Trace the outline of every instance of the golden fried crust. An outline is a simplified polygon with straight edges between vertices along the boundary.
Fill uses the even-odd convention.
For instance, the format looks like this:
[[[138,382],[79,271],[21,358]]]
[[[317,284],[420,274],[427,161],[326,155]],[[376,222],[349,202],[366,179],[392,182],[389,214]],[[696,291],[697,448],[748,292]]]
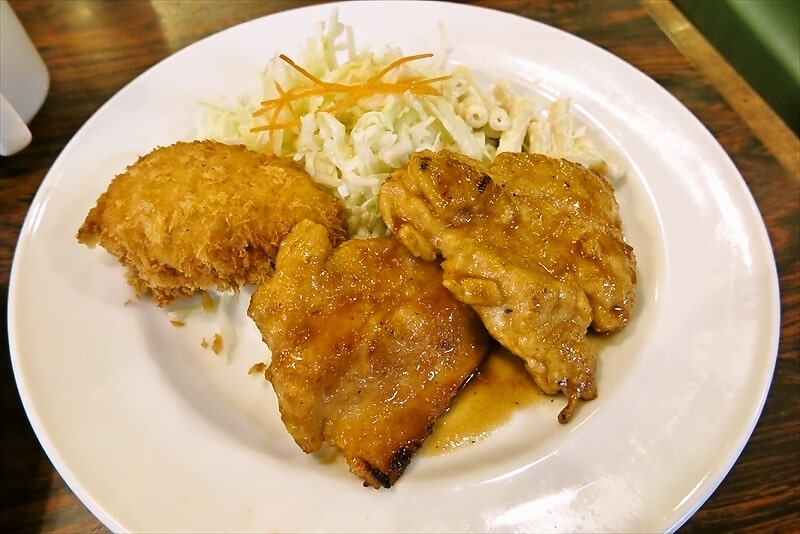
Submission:
[[[78,241],[89,246],[100,245],[126,266],[128,281],[138,295],[149,294],[159,306],[206,289],[238,290],[241,286],[258,283],[271,273],[279,244],[297,222],[308,218],[323,225],[330,239],[337,242],[347,236],[339,203],[334,197],[319,189],[305,172],[290,161],[257,153],[244,147],[211,141],[194,141],[160,147],[145,155],[115,178],[90,211],[77,233]]]
[[[282,421],[299,446],[308,454],[319,449],[324,440],[341,450],[352,472],[365,480],[365,485],[389,487],[398,479],[460,387],[474,372],[488,349],[489,337],[472,308],[456,300],[442,285],[442,271],[436,264],[418,260],[396,241],[386,238],[348,241],[333,249],[323,227],[305,220],[290,233],[281,246],[274,276],[260,285],[252,297],[248,311],[273,354],[266,374],[277,394]]]
[[[461,301],[472,305],[492,335],[513,353],[523,358],[537,384],[547,393],[564,392],[569,402],[559,416],[561,423],[569,420],[579,399],[588,400],[596,397],[596,349],[586,335],[588,326],[605,333],[624,327],[633,310],[636,282],[635,258],[631,247],[624,240],[614,191],[602,176],[575,163],[534,154],[504,153],[498,155],[493,166],[487,170],[476,160],[445,150],[435,153],[426,150],[413,155],[407,167],[394,173],[383,185],[378,196],[381,214],[395,237],[419,258],[443,257],[444,285]]]

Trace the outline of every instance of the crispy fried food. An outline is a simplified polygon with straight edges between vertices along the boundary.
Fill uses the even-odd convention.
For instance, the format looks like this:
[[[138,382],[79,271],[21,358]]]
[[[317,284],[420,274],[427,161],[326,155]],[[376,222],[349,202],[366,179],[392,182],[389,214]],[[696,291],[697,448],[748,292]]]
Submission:
[[[259,154],[244,147],[210,141],[179,142],[157,149],[142,157],[114,179],[88,214],[77,234],[78,241],[92,247],[98,243],[127,268],[127,279],[138,295],[150,294],[157,304],[164,305],[179,297],[186,297],[207,289],[236,290],[245,285],[258,283],[271,273],[280,242],[299,220],[310,219],[324,225],[331,240],[339,241],[347,235],[337,200],[317,187],[302,169],[285,159]]]
[[[562,391],[569,401],[558,417],[561,423],[569,421],[580,398],[587,401],[596,397],[596,349],[586,335],[588,326],[599,332],[611,332],[625,326],[633,310],[636,282],[635,260],[632,248],[624,241],[614,191],[602,176],[577,164],[534,154],[500,153],[488,172],[476,161],[457,153],[424,151],[413,156],[406,169],[395,172],[382,186],[379,196],[380,212],[394,236],[418,256],[430,260],[443,257],[444,284],[458,299],[473,306],[492,335],[510,351],[523,358],[536,383],[549,395]]]
[[[443,286],[441,269],[435,264],[417,259],[395,240],[384,238],[346,241],[334,250],[323,227],[305,220],[286,237],[279,252],[274,275],[258,287],[251,300],[248,315],[256,322],[273,356],[265,373],[277,394],[282,421],[301,449],[309,454],[319,449],[325,440],[342,451],[351,471],[364,479],[364,486],[389,487],[394,484],[430,432],[437,417],[445,411],[457,391],[474,372],[487,351],[490,338],[472,308],[456,300]]]

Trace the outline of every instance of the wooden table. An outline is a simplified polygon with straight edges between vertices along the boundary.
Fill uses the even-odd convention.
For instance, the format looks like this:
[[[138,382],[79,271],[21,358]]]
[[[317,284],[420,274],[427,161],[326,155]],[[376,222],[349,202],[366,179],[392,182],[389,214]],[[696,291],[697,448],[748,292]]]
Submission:
[[[669,2],[519,1],[471,2],[528,17],[573,33],[610,51],[642,70],[673,94],[703,122],[734,160],[751,190],[766,222],[780,273],[782,325],[777,368],[762,417],[741,457],[713,496],[684,526],[683,531],[797,532],[800,528],[800,164],[800,143]],[[153,64],[193,42],[219,30],[250,19],[303,4],[296,1],[96,1],[12,0],[12,5],[46,60],[52,79],[49,97],[32,124],[34,141],[22,154],[0,160],[0,291],[3,301],[1,322],[6,329],[9,274],[16,241],[31,200],[52,162],[79,127],[112,95]],[[66,486],[38,444],[22,408],[11,371],[8,347],[4,342],[0,392],[2,411],[2,492],[0,496],[0,530],[12,532],[106,532]]]

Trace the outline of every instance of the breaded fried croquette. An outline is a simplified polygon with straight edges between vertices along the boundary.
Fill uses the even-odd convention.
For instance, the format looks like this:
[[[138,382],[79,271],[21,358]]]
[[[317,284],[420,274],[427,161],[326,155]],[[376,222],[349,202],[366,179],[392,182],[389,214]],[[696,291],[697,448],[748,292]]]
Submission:
[[[308,174],[289,160],[258,153],[240,145],[230,145],[213,141],[194,141],[160,147],[141,157],[124,172],[115,177],[89,213],[77,233],[78,241],[91,247],[98,244],[117,258],[126,269],[128,281],[138,295],[149,295],[160,307],[180,297],[188,297],[207,289],[232,290],[263,281],[272,271],[280,242],[299,221],[309,219],[324,226],[332,242],[337,243],[347,236],[339,201],[316,185]]]

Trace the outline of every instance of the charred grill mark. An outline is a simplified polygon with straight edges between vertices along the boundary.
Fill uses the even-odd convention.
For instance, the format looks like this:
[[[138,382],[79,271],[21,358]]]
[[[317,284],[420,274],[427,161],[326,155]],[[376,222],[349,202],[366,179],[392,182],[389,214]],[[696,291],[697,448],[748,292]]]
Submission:
[[[431,160],[429,157],[420,157],[419,160],[419,170],[422,171],[426,171],[428,168],[429,164]]]
[[[387,488],[391,487],[392,483],[389,474],[385,473],[384,472],[365,461],[364,463],[366,468],[370,474],[382,487]],[[370,486],[368,477],[364,482],[364,486]]]
[[[365,467],[373,479],[379,483],[383,488],[390,488],[393,482],[392,479],[397,479],[404,471],[411,461],[417,447],[409,445],[399,447],[389,458],[389,467],[386,473],[368,462],[362,460]],[[368,476],[364,483],[365,486],[370,485]]]
[[[477,184],[477,188],[480,193],[484,192],[489,183],[491,183],[492,179],[488,174],[484,174],[480,179]]]
[[[390,462],[391,469],[398,473],[402,473],[409,464],[413,456],[414,450],[411,446],[404,446],[396,450],[392,456]]]

